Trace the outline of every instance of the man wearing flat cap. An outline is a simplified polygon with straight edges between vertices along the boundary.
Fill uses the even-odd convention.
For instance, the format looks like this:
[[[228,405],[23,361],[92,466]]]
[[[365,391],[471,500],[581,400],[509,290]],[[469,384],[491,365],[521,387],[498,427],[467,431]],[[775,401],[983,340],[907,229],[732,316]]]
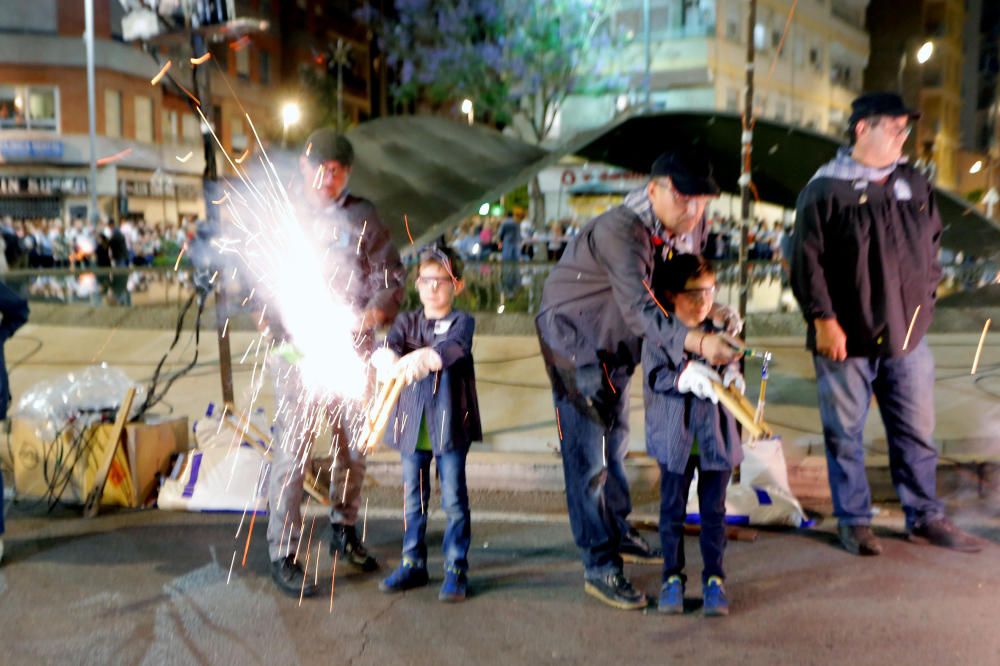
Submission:
[[[655,260],[672,252],[701,253],[707,236],[704,212],[708,200],[720,193],[709,163],[700,155],[681,151],[662,154],[653,164],[647,185],[628,194],[623,203],[589,221],[571,241],[546,281],[536,327],[553,391],[572,531],[584,564],[585,591],[606,604],[623,609],[644,608],[646,596],[634,589],[623,573],[623,558],[646,563],[663,561],[625,520],[632,509],[623,460],[628,448],[629,383],[644,343],[657,345],[680,366],[684,350],[703,354],[712,364],[727,364],[739,356],[729,340],[688,329],[661,309],[649,290]],[[727,320],[735,333],[742,324],[733,311],[721,310],[715,314]]]
[[[334,288],[345,290],[346,299],[359,315],[360,324],[356,336],[359,354],[369,355],[374,347],[375,328],[391,324],[401,306],[406,275],[399,254],[371,202],[348,191],[348,183],[355,155],[349,140],[331,128],[321,128],[309,135],[298,165],[301,178],[290,192],[302,225],[312,225],[328,243],[326,261]],[[297,597],[315,595],[316,587],[306,578],[297,558],[303,525],[301,510],[304,477],[314,433],[307,419],[296,408],[279,410],[274,427],[273,459],[268,483],[269,513],[267,535],[272,577],[279,589]],[[326,406],[331,418],[334,459],[330,489],[332,533],[329,551],[340,553],[340,560],[363,571],[373,571],[379,565],[363,546],[355,527],[360,507],[360,497],[366,470],[364,455],[353,446],[347,417],[336,403]],[[294,351],[280,354],[272,364],[276,381],[276,404],[299,405],[302,396]],[[294,350],[294,340],[290,340],[277,319],[267,321],[277,349]]]
[[[841,148],[834,159],[820,168],[799,196],[791,262],[792,287],[808,325],[807,346],[813,352],[831,490],[840,541],[846,550],[857,555],[878,555],[883,548],[871,529],[871,496],[865,470],[863,432],[872,397],[877,401],[885,427],[892,479],[905,513],[907,534],[911,540],[966,551],[979,550],[978,542],[950,522],[936,493],[937,452],[932,439],[934,428],[934,360],[925,337],[932,320],[941,268],[938,258],[942,228],[931,184],[901,154],[913,120],[920,116],[893,93],[875,91],[856,98],[849,124],[850,146]]]

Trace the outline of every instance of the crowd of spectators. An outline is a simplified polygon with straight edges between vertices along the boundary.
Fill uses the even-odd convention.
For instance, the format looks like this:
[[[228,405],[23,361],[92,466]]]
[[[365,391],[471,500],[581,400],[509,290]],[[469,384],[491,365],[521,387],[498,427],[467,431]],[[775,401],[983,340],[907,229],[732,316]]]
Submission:
[[[173,262],[185,243],[190,243],[195,237],[197,226],[194,217],[186,217],[176,225],[148,224],[144,221],[127,219],[120,221],[101,219],[96,228],[81,219],[75,219],[68,223],[61,219],[37,219],[15,220],[8,217],[0,220],[0,232],[3,248],[0,271],[27,268],[72,268],[76,267],[149,266],[162,262]]]

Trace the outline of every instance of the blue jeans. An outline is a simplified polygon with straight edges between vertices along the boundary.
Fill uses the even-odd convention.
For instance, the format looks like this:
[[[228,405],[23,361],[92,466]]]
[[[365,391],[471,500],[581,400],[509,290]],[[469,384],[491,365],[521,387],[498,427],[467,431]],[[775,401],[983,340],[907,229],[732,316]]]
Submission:
[[[622,569],[622,561],[618,552],[622,538],[629,528],[627,518],[632,508],[624,463],[629,439],[628,409],[629,405],[628,388],[631,373],[623,368],[611,368],[605,376],[603,368],[580,368],[575,372],[558,370],[550,366],[549,370],[558,422],[568,510],[574,540],[581,553],[586,577],[593,578]]]
[[[661,478],[660,482],[661,494],[659,532],[664,555],[663,582],[675,574],[685,579],[684,527],[688,495],[694,472],[698,468],[699,458],[693,455],[689,460],[683,475],[670,472],[666,465],[660,464]],[[723,556],[727,541],[725,531],[726,491],[731,475],[731,471],[707,471],[698,469],[698,489],[700,520],[700,535],[699,539],[703,562],[702,580],[703,584],[712,576],[725,577],[723,566]]]
[[[863,431],[872,396],[876,398],[887,435],[891,477],[905,513],[907,529],[943,514],[943,505],[936,497],[936,471],[938,455],[932,440],[935,421],[933,391],[935,376],[934,361],[926,340],[922,340],[908,355],[890,358],[851,357],[840,363],[818,355],[814,358],[834,512],[840,523],[850,525],[868,525],[871,521],[871,496],[865,469],[863,441]]]
[[[452,451],[435,456],[431,451],[417,451],[411,454],[402,453],[401,457],[404,486],[404,505],[405,525],[402,556],[418,567],[426,569],[427,549],[425,538],[431,486],[430,469],[431,460],[435,459],[440,482],[443,509],[447,517],[447,524],[443,539],[444,569],[468,572],[468,553],[471,541],[471,523],[465,469],[467,451]]]

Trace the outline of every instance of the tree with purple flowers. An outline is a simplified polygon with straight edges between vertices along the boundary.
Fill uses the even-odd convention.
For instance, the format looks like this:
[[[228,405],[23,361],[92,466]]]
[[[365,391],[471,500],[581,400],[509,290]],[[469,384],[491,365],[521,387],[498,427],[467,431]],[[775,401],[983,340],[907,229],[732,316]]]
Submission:
[[[617,1],[611,0],[394,0],[391,19],[369,12],[366,17],[376,29],[381,47],[398,77],[392,93],[401,103],[428,103],[439,108],[456,104],[465,97],[473,101],[477,116],[500,127],[511,125],[526,142],[541,143],[549,136],[562,105],[570,94],[606,94],[621,87],[621,79],[610,72],[606,61],[619,41],[610,18]],[[533,183],[533,204],[542,202]],[[535,215],[542,215],[536,206]]]

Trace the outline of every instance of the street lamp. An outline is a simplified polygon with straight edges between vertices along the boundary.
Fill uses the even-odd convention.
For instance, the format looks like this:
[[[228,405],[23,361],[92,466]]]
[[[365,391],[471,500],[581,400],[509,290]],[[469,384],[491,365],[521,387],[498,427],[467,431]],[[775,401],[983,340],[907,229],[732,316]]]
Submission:
[[[929,61],[934,52],[934,45],[932,41],[925,41],[917,51],[916,56],[917,63],[922,65]],[[897,74],[897,83],[900,96],[905,97],[904,92],[903,78],[905,69],[907,65],[907,49],[904,48],[901,54]]]
[[[467,115],[469,125],[473,124],[474,115],[474,111],[473,102],[467,98],[462,101],[461,106],[461,112]]]
[[[983,164],[982,160],[978,160],[969,168],[969,174],[973,175],[978,173],[982,170]]]
[[[281,113],[283,126],[282,137],[282,147],[286,147],[286,139],[288,128],[298,123],[301,119],[301,108],[297,102],[291,101],[286,103],[282,106]]]
[[[917,52],[917,60],[919,64],[924,64],[932,57],[934,49],[933,41],[926,41]]]

